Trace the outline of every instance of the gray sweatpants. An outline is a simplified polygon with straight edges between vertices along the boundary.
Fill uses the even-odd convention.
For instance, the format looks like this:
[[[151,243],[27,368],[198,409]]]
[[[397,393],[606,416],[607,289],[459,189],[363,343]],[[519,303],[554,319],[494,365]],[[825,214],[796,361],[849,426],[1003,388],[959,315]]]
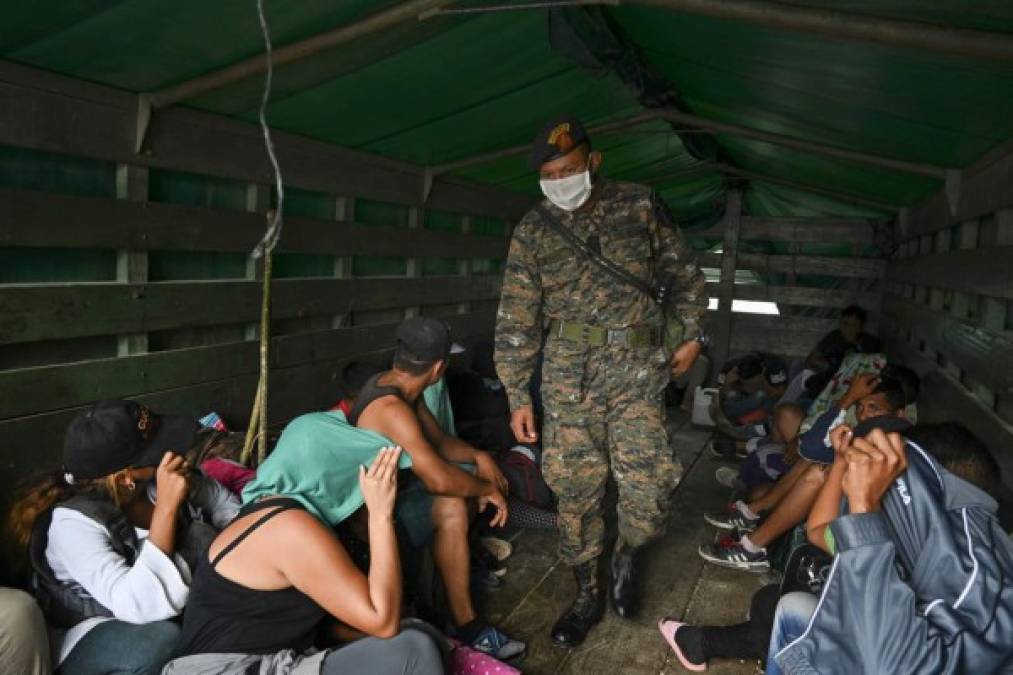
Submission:
[[[168,663],[162,671],[162,675],[246,675],[252,666],[259,675],[348,675],[360,673],[375,675],[442,675],[444,671],[440,652],[432,638],[423,631],[408,627],[391,639],[364,638],[343,647],[304,657],[290,650],[268,655],[228,654],[199,654],[176,659]]]

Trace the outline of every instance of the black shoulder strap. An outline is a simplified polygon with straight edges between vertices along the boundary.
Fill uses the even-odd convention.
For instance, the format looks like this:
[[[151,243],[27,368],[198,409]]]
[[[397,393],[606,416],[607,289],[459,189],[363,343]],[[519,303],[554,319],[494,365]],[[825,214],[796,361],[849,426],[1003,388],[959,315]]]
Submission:
[[[665,287],[654,288],[647,283],[603,256],[585,243],[578,235],[568,228],[548,210],[541,205],[537,205],[535,209],[545,223],[576,251],[618,280],[638,290],[660,306],[664,304]]]
[[[403,401],[411,407],[411,403],[407,401],[401,391],[396,387],[387,385],[385,386],[378,385],[378,381],[382,374],[382,372],[370,378],[362,387],[359,394],[346,419],[351,426],[356,426],[361,415],[370,404],[374,401],[385,396],[392,395]]]
[[[271,508],[275,509],[270,511],[257,520],[222,549],[210,562],[210,567],[215,568],[224,557],[230,553],[237,547],[252,533],[267,522],[284,511],[304,508],[297,500],[286,498],[278,498],[265,500],[255,504],[255,508],[248,509],[241,515],[248,515],[257,511]]]

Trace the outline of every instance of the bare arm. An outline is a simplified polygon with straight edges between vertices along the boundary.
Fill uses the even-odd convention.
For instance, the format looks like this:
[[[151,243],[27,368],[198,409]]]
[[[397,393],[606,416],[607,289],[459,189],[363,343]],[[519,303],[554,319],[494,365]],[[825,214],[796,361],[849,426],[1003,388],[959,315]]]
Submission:
[[[417,409],[419,422],[425,436],[444,458],[451,462],[470,463],[475,463],[478,450],[464,441],[444,432],[424,401],[420,399]]]
[[[282,535],[287,541],[277,550],[298,551],[298,555],[285,555],[279,563],[279,570],[291,584],[315,601],[331,615],[352,627],[372,636],[387,638],[397,634],[401,613],[401,572],[392,512],[395,494],[398,451],[384,449],[368,471],[363,470],[359,477],[369,514],[370,568],[368,578],[358,570],[336,538],[315,518],[304,512],[291,512]]]
[[[460,439],[443,431],[438,422],[428,409],[424,402],[420,400],[418,411],[418,415],[423,431],[429,440],[436,446],[443,457],[451,462],[472,463],[477,467],[477,477],[495,485],[502,494],[506,495],[509,490],[509,484],[491,455],[487,452],[480,450]]]
[[[842,479],[847,465],[839,456],[832,466],[812,508],[808,517],[806,527],[809,542],[829,553],[825,538],[825,531],[830,522],[840,516],[841,499],[843,494]]]
[[[412,469],[431,494],[464,497],[485,497],[495,488],[489,483],[475,477],[445,460],[433,445],[420,424],[419,417],[404,402],[392,398],[376,401],[360,417],[359,426],[376,432],[388,438],[407,452],[412,457]],[[445,436],[433,419],[437,434],[437,442],[442,443]],[[425,412],[431,420],[431,413]],[[462,461],[471,461],[470,457]]]
[[[839,517],[841,501],[843,494],[842,480],[847,467],[843,452],[852,439],[852,430],[846,425],[840,425],[831,432],[831,442],[835,452],[835,459],[807,519],[807,537],[810,543],[828,552],[825,535],[825,531],[831,521]]]
[[[189,487],[188,472],[184,457],[171,452],[165,452],[156,472],[156,499],[149,528],[148,541],[170,557],[175,550],[178,511],[186,499]]]

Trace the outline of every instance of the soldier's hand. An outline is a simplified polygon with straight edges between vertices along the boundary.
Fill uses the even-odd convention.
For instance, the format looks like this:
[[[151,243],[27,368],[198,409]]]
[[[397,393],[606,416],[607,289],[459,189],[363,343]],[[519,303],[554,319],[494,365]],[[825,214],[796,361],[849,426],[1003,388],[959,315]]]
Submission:
[[[685,342],[672,354],[670,362],[671,374],[673,378],[681,375],[687,372],[701,352],[702,348],[701,343],[694,340]]]
[[[535,418],[533,408],[530,404],[518,408],[513,411],[511,415],[510,427],[519,443],[532,443],[538,441],[538,435],[536,431]]]

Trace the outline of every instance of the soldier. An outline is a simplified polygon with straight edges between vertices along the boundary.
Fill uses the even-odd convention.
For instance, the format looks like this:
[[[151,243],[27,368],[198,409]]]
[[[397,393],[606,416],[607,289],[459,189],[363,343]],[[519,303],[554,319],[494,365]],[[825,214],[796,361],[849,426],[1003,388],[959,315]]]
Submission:
[[[635,565],[639,548],[663,533],[671,494],[682,473],[670,447],[663,423],[663,390],[670,377],[685,372],[701,352],[703,338],[699,323],[707,308],[704,277],[663,201],[646,186],[611,181],[600,176],[602,160],[579,121],[565,117],[546,126],[536,138],[530,154],[531,167],[539,171],[541,188],[548,200],[525,215],[514,232],[506,265],[496,327],[496,364],[510,400],[512,430],[520,443],[538,440],[528,386],[541,354],[543,358],[541,388],[543,403],[543,472],[558,499],[559,554],[573,568],[578,587],[576,599],[551,630],[555,645],[569,648],[580,644],[605,612],[597,560],[604,550],[603,499],[610,467],[618,488],[618,538],[611,562],[613,608],[619,616],[630,617],[636,600]],[[662,305],[592,260],[589,249],[651,286],[663,283],[673,289]],[[665,315],[681,317],[685,339],[669,353],[664,347]],[[583,256],[546,217],[546,212],[585,243]]]

